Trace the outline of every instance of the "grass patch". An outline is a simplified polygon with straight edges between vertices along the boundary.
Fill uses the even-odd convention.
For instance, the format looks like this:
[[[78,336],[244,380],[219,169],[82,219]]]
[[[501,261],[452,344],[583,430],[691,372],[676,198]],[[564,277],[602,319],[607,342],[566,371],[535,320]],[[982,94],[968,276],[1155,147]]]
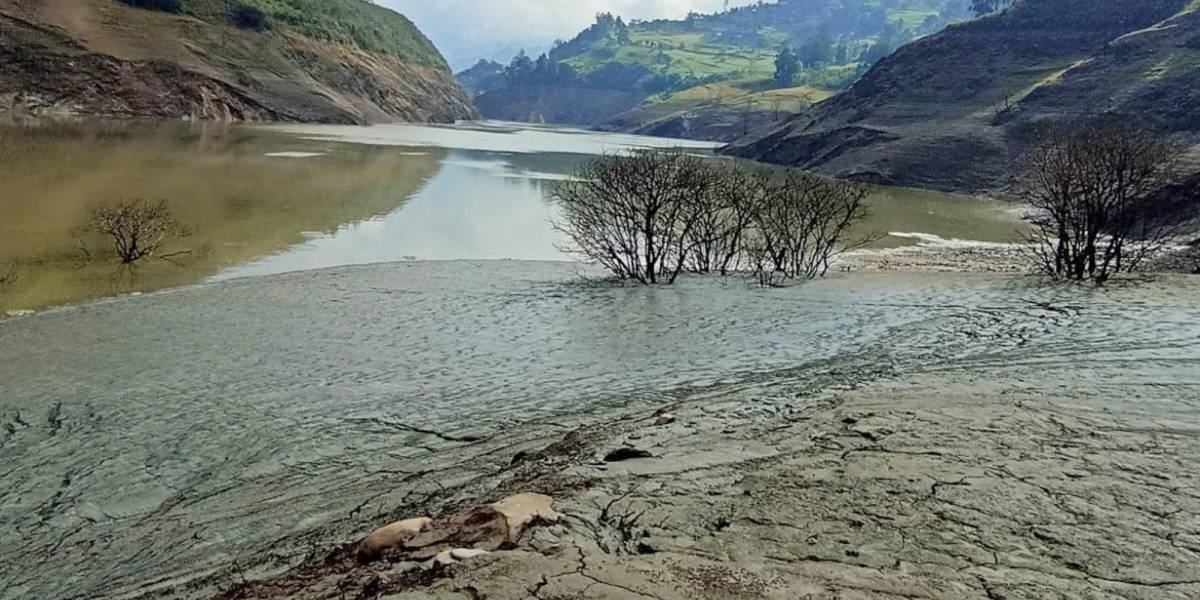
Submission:
[[[352,45],[367,51],[393,55],[407,62],[439,67],[445,65],[442,56],[429,40],[403,15],[364,0],[184,0],[183,8],[186,13],[211,22],[222,24],[233,24],[233,16],[237,10],[244,14],[247,8],[260,10],[265,17],[265,21],[277,26],[281,25],[305,36],[324,41]]]
[[[640,108],[646,112],[648,120],[663,118],[681,112],[710,107],[720,107],[737,111],[760,112],[798,113],[831,96],[832,92],[807,86],[787,88],[773,88],[771,79],[746,79],[695,86],[678,92],[658,95],[651,98]]]

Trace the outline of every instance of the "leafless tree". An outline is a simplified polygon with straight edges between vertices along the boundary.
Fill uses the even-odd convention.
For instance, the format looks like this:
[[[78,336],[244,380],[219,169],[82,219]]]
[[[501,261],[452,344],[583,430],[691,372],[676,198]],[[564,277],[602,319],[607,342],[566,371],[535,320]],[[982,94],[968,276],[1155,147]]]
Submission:
[[[673,283],[682,271],[728,274],[742,269],[755,273],[761,283],[773,285],[790,278],[816,278],[828,273],[832,259],[848,247],[846,239],[851,227],[866,216],[866,187],[791,170],[775,170],[738,163],[707,161],[674,151],[657,151],[607,156],[588,165],[571,180],[557,185],[553,193],[562,216],[555,226],[570,239],[569,251],[602,265],[619,278],[649,283]]]
[[[1189,221],[1161,203],[1162,191],[1179,181],[1180,148],[1159,135],[1123,124],[1102,123],[1060,127],[1044,131],[1030,156],[1018,189],[1030,211],[1026,218],[1032,226],[1030,240],[1032,263],[1038,271],[1057,279],[1086,280],[1102,283],[1117,273],[1133,271],[1183,232]]]
[[[784,278],[816,278],[826,275],[833,259],[850,247],[846,239],[852,227],[866,217],[867,188],[861,185],[825,178],[796,170],[790,170],[766,183],[762,201],[758,203],[753,225],[746,234],[743,246],[751,267],[761,285],[776,285]],[[869,238],[864,238],[858,243],[865,243]]]
[[[192,230],[179,223],[172,215],[166,201],[149,202],[144,200],[131,200],[115,206],[97,208],[92,211],[86,224],[77,238],[81,253],[89,260],[92,254],[84,237],[89,233],[107,240],[123,264],[131,264],[148,257],[169,259],[189,253],[189,250],[178,250],[168,253],[161,252],[170,241],[189,236]]]
[[[763,199],[769,178],[768,170],[735,163],[728,163],[712,168],[714,181],[707,194],[700,195],[687,209],[694,212],[691,233],[686,241],[687,269],[697,273],[718,273],[724,276],[739,269],[743,258],[743,245],[746,232],[754,221],[759,205]]]
[[[560,208],[561,217],[553,225],[569,239],[568,251],[600,264],[619,278],[633,280],[646,284],[673,283],[684,269],[687,258],[686,243],[690,238],[699,213],[695,208],[710,192],[714,184],[713,172],[698,158],[679,151],[647,151],[628,154],[608,154],[588,164],[571,179],[555,186],[552,196]]]

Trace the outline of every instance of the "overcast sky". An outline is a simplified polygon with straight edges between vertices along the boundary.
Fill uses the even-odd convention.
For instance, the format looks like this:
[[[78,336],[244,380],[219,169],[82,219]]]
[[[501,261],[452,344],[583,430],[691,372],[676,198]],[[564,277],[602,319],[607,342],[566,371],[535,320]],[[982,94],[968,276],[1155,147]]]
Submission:
[[[680,18],[690,11],[715,12],[725,5],[725,0],[376,0],[381,4],[401,12],[411,19],[437,44],[456,70],[466,67],[480,58],[505,59],[523,46],[532,52],[545,50],[555,39],[572,37],[590,23],[597,12],[611,12],[627,19]],[[730,6],[750,4],[758,0],[730,0]]]

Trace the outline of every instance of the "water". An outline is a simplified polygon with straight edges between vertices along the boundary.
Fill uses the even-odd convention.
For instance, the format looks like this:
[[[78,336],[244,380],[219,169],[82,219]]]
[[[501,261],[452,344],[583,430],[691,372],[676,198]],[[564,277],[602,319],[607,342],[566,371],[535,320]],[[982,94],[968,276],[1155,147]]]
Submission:
[[[247,127],[145,123],[132,125],[78,124],[5,129],[0,151],[0,260],[17,274],[0,294],[5,310],[72,304],[0,323],[0,598],[69,598],[197,595],[229,581],[233,561],[256,573],[285,567],[315,548],[351,539],[392,511],[450,489],[471,493],[472,481],[502,468],[531,437],[553,438],[577,424],[690,399],[704,390],[740,390],[750,411],[804,400],[771,397],[772,381],[831,376],[849,381],[951,360],[1078,360],[1073,353],[1094,348],[1172,353],[1197,347],[1197,297],[1191,280],[1169,278],[1138,288],[1045,290],[1030,279],[982,276],[843,275],[782,290],[760,290],[739,279],[686,278],[674,287],[617,286],[595,281],[591,269],[562,261],[549,226],[548,186],[600,151],[673,142],[491,124],[467,127]],[[198,228],[187,243],[207,251],[181,264],[150,264],[124,272],[109,264],[80,265],[73,255],[71,231],[93,206],[130,197],[169,198],[180,219]],[[873,229],[979,240],[1007,240],[1016,222],[1010,208],[996,203],[903,190],[875,190]],[[841,374],[834,365],[851,358],[868,367]],[[129,291],[157,293],[85,302]]]
[[[1046,289],[1032,279],[974,275],[843,275],[781,290],[763,290],[733,279],[687,278],[675,287],[627,287],[583,281],[576,267],[558,262],[418,261],[247,278],[50,311],[0,324],[0,557],[0,598],[134,597],[187,583],[178,597],[230,581],[233,560],[244,567],[279,568],[317,547],[352,539],[394,510],[502,469],[526,439],[559,435],[578,423],[665,406],[705,393],[735,394],[748,412],[804,403],[804,399],[772,395],[773,381],[810,381],[836,384],[969,363],[1029,364],[1023,376],[1037,379],[1040,365],[1134,355],[1148,361],[1200,360],[1200,296],[1192,279],[1177,278],[1101,291],[1073,286]]]
[[[564,258],[548,222],[553,209],[547,199],[549,186],[601,152],[683,144],[697,153],[709,153],[709,144],[562,129],[490,123],[456,127],[397,125],[367,128],[330,126],[241,126],[225,124],[58,122],[0,128],[0,315],[122,294],[149,291],[203,281],[354,264],[417,259],[489,259],[556,260]],[[871,199],[873,217],[862,229],[873,232],[921,232],[946,237],[1000,242],[1013,238],[1018,222],[1010,207],[991,201],[908,190],[879,188]],[[110,254],[98,253],[92,262],[82,263],[75,238],[91,209],[134,198],[167,200],[178,219],[196,231],[191,237],[174,242],[169,249],[191,253],[173,262],[146,260],[131,268],[119,266]],[[909,238],[889,237],[881,245],[912,243]]]

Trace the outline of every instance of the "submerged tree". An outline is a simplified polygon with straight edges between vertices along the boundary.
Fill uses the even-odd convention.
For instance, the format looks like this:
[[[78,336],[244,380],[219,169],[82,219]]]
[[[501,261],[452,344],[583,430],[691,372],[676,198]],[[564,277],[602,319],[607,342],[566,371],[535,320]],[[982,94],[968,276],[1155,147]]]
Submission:
[[[1163,192],[1179,181],[1178,165],[1182,149],[1155,133],[1120,124],[1103,123],[1054,128],[1043,133],[1030,156],[1020,184],[1020,195],[1030,210],[1032,258],[1035,268],[1052,278],[1104,282],[1116,273],[1136,271],[1143,262],[1184,231],[1190,220],[1163,201]]]
[[[706,194],[698,196],[696,201],[686,209],[692,213],[693,223],[689,237],[685,242],[687,254],[687,270],[697,273],[718,273],[724,276],[741,267],[746,232],[753,223],[762,201],[769,177],[765,169],[754,169],[735,164],[712,167],[713,183]]]
[[[562,216],[555,226],[571,241],[567,250],[604,267],[618,278],[648,283],[673,283],[682,271],[728,274],[737,271],[754,272],[761,283],[774,285],[784,279],[821,277],[828,271],[832,260],[846,248],[845,239],[851,227],[865,216],[866,187],[790,170],[773,170],[736,163],[708,161],[678,152],[655,151],[604,157],[586,166],[572,180],[556,185],[554,195]]]
[[[861,185],[829,179],[790,169],[783,176],[767,182],[752,225],[745,237],[744,248],[752,270],[761,285],[774,285],[787,278],[818,278],[827,273],[834,258],[846,249],[845,238],[851,228],[866,217],[867,188]]]
[[[140,200],[131,200],[116,206],[94,208],[82,233],[91,233],[107,240],[123,264],[131,264],[142,259],[154,256],[165,259],[189,253],[186,249],[165,254],[159,253],[170,241],[190,235],[192,231],[178,222],[171,213],[165,200],[156,202]],[[81,235],[79,245],[86,258],[91,258],[91,253]]]
[[[602,265],[617,277],[649,284],[674,282],[684,269],[687,257],[686,243],[697,220],[697,212],[691,209],[711,190],[714,180],[711,172],[699,158],[678,151],[607,155],[589,164],[572,179],[555,186],[553,196],[561,210],[561,220],[554,225],[570,239],[569,251]]]

